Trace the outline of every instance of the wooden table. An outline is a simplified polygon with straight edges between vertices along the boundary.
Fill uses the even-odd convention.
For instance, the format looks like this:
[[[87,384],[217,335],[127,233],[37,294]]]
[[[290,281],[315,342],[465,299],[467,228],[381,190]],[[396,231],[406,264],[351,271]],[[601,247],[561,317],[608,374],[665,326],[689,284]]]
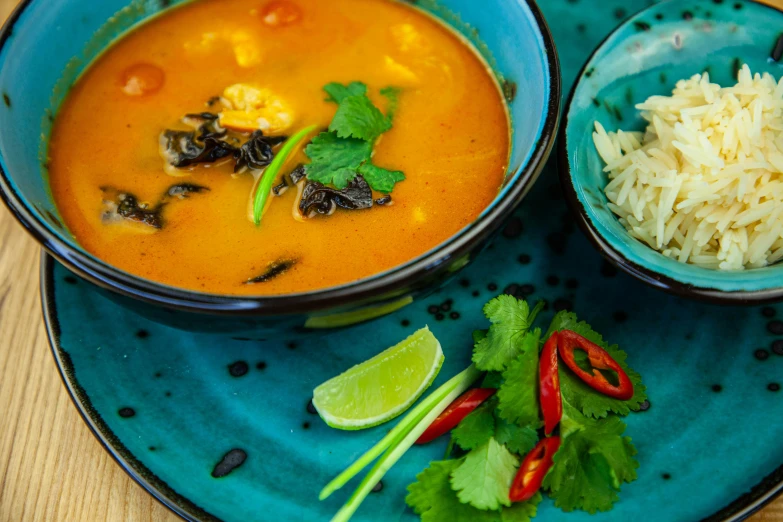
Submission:
[[[0,522],[86,522],[147,521],[164,522],[180,520],[132,481],[103,449],[80,418],[60,380],[51,355],[42,321],[38,291],[39,281],[38,265],[39,248],[3,207],[0,211],[0,380]],[[783,497],[751,518],[751,522],[783,522]],[[0,19],[5,19],[18,0],[0,0]],[[782,7],[783,0],[776,0]]]

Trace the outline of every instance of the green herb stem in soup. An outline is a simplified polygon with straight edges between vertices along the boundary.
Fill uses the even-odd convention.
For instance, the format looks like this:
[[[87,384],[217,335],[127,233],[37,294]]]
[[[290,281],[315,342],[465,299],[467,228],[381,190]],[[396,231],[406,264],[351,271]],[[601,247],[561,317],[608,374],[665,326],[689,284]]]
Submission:
[[[218,2],[194,1],[146,24],[117,43],[88,70],[69,94],[56,120],[50,144],[50,178],[54,197],[70,230],[87,250],[110,264],[147,279],[187,289],[226,294],[277,294],[307,291],[347,283],[400,265],[439,245],[475,219],[498,194],[509,160],[509,122],[501,94],[492,73],[472,48],[442,24],[410,6],[388,0],[279,1],[225,0]]]

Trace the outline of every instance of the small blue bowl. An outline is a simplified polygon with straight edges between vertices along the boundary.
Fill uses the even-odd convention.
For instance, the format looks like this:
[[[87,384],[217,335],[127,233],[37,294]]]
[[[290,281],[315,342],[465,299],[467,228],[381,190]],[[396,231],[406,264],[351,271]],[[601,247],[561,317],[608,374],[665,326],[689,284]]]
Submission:
[[[559,147],[560,175],[566,197],[584,232],[607,259],[642,281],[681,296],[726,303],[757,303],[783,300],[783,264],[735,272],[719,271],[682,263],[666,257],[629,235],[608,207],[603,188],[607,183],[604,165],[593,144],[592,135],[596,120],[610,132],[618,129],[642,131],[647,125],[633,106],[656,94],[669,94],[678,80],[708,70],[712,81],[724,85],[736,84],[736,71],[746,62],[754,73],[769,72],[779,79],[783,73],[783,63],[772,60],[783,26],[783,12],[756,2],[712,0],[671,0],[650,7],[635,15],[613,32],[596,50],[582,70],[567,102]]]
[[[416,5],[448,22],[476,45],[501,80],[513,123],[513,146],[506,183],[493,203],[472,223],[447,242],[404,265],[352,284],[312,292],[268,297],[243,297],[200,293],[173,288],[137,277],[107,264],[84,250],[63,225],[50,193],[46,173],[46,142],[57,110],[76,78],[111,41],[173,4],[182,4],[183,0],[102,0],[96,3],[79,0],[24,0],[0,32],[0,92],[5,103],[0,105],[0,191],[8,208],[44,248],[73,272],[107,290],[107,294],[137,312],[164,323],[191,330],[229,331],[238,336],[261,338],[287,336],[317,328],[344,326],[383,315],[431,292],[476,256],[520,203],[537,178],[551,150],[559,119],[560,73],[553,41],[540,11],[532,0],[488,0],[480,3],[470,0],[422,0]]]

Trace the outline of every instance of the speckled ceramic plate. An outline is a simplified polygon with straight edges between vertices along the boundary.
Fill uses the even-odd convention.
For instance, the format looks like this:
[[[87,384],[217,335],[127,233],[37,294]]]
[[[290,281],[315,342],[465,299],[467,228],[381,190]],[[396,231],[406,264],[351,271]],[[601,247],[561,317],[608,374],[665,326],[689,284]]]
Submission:
[[[522,296],[547,299],[552,309],[572,308],[630,354],[630,363],[644,375],[652,407],[628,418],[628,432],[639,449],[639,480],[624,487],[615,510],[592,517],[583,513],[563,514],[547,500],[540,507],[538,520],[557,521],[677,522],[739,520],[779,492],[783,478],[783,391],[783,307],[749,308],[718,307],[680,300],[654,290],[608,266],[577,231],[562,198],[552,162],[531,195],[488,252],[439,293],[376,322],[295,343],[270,343],[212,335],[189,335],[129,314],[106,295],[45,257],[41,274],[44,311],[55,356],[67,387],[91,429],[129,474],[162,502],[187,519],[203,521],[327,521],[350,492],[340,492],[322,504],[316,500],[320,487],[386,432],[386,426],[349,434],[327,428],[307,407],[313,386],[397,341],[427,323],[443,344],[447,359],[436,385],[468,364],[471,330],[486,325],[480,310],[485,301],[504,290]],[[590,51],[623,18],[646,5],[643,1],[548,0],[542,4],[558,43],[564,74],[565,93]],[[357,514],[358,521],[416,521],[404,504],[405,488],[431,459],[442,458],[445,441],[411,450],[383,481],[383,488],[368,499]]]

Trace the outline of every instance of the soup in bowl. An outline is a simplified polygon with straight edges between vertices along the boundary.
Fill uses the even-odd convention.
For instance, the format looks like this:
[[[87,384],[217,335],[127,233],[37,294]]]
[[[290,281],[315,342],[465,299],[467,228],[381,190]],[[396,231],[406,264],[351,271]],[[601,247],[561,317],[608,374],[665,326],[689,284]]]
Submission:
[[[501,225],[532,185],[551,147],[558,115],[559,83],[555,50],[537,7],[523,2],[499,2],[480,7],[465,1],[411,4],[389,0],[259,0],[191,1],[162,11],[162,4],[109,2],[91,11],[73,0],[45,7],[34,1],[24,4],[8,24],[0,61],[0,82],[6,103],[0,112],[0,138],[3,171],[2,190],[10,209],[58,260],[142,313],[159,317],[160,305],[172,311],[163,320],[185,327],[266,335],[291,329],[342,326],[390,312],[429,291],[466,264]],[[43,131],[28,123],[37,114],[44,117]],[[80,27],[68,34],[45,28]]]

